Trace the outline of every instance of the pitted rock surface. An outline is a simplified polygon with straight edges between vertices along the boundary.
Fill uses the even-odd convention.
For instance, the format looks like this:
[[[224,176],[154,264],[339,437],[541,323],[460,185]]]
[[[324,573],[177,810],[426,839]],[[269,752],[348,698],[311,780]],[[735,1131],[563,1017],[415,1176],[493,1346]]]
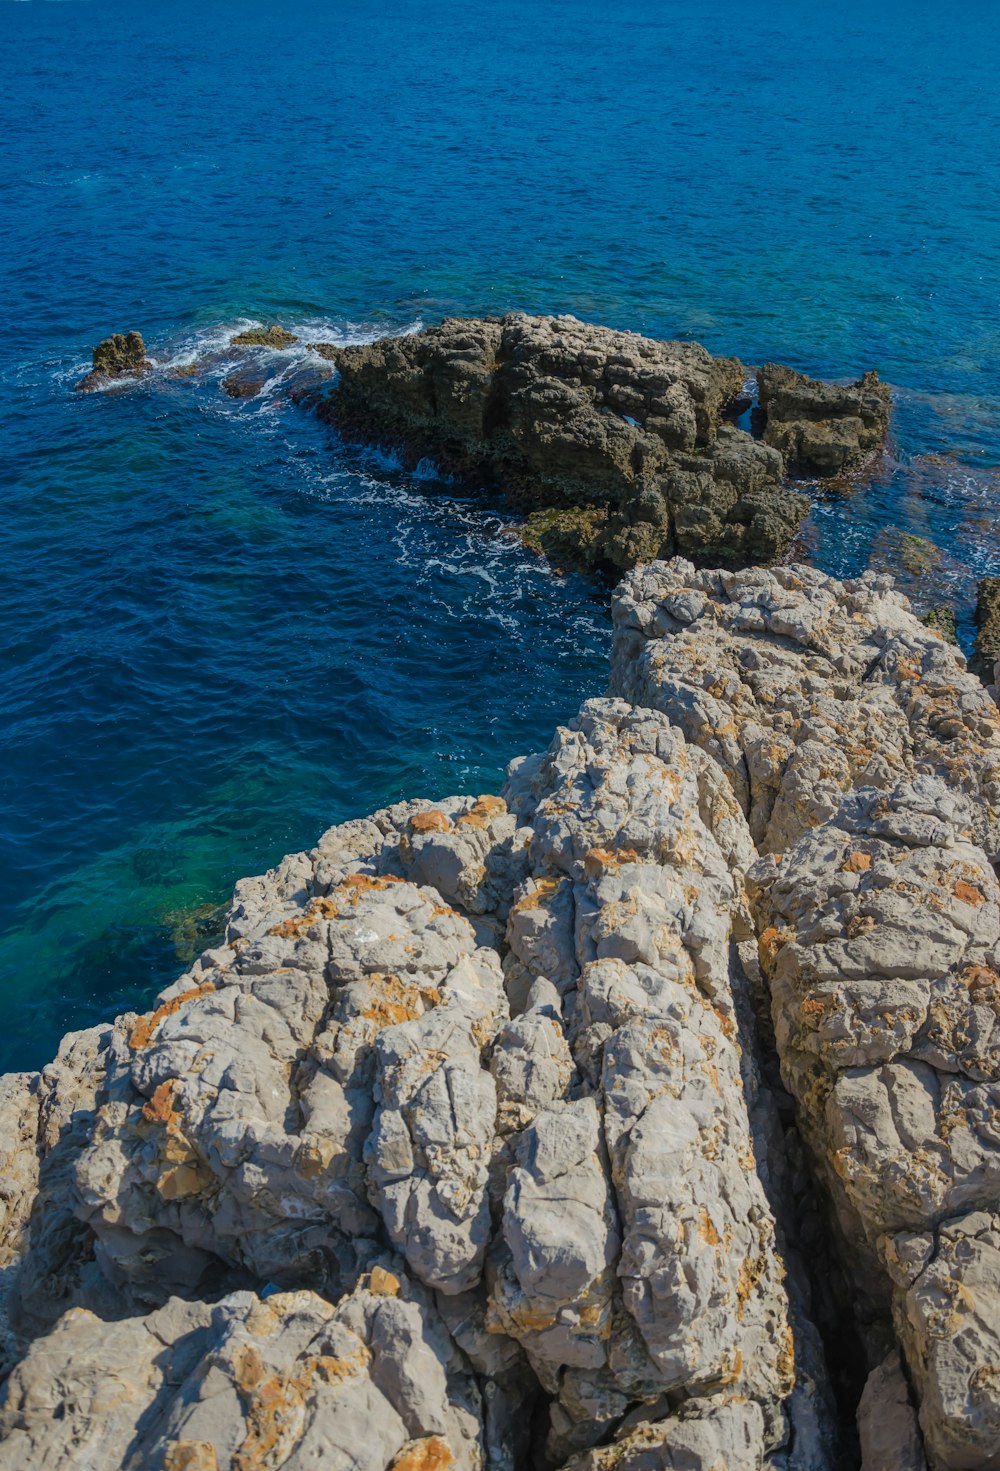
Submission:
[[[440,467],[476,483],[495,482],[514,504],[546,511],[528,522],[528,543],[588,566],[603,563],[619,569],[675,552],[737,564],[773,560],[787,548],[805,512],[807,502],[784,486],[781,454],[722,419],[722,411],[742,393],[745,372],[736,359],[713,357],[696,343],[657,341],[580,322],[574,317],[533,317],[514,313],[500,318],[452,319],[413,335],[327,351],[340,375],[319,411],[347,436],[394,447],[411,466],[428,456]]]
[[[618,595],[613,698],[590,701],[544,752],[513,763],[504,793],[405,803],[329,830],[313,849],[237,886],[225,943],[204,955],[147,1013],[70,1037],[42,1075],[4,1080],[6,1171],[0,1237],[10,1376],[0,1410],[0,1465],[43,1471],[349,1465],[359,1471],[555,1471],[722,1471],[940,1471],[998,1471],[1000,1436],[1000,885],[996,875],[998,716],[984,690],[881,578],[841,584],[803,568],[705,574],[680,560],[635,572]],[[857,1360],[831,1379],[824,1356],[850,1341]]]
[[[725,771],[762,852],[783,852],[804,832],[834,816],[844,792],[863,787],[886,789],[908,776],[933,775],[972,799],[971,828],[992,857],[1000,851],[1000,716],[993,701],[967,670],[960,652],[918,621],[888,578],[868,576],[844,583],[801,565],[733,573],[699,571],[678,559],[636,570],[616,593],[612,691],[637,704],[662,709],[692,742],[713,755]]]
[[[817,381],[786,367],[768,362],[757,374],[762,414],[765,420],[764,441],[781,452],[790,471],[824,477],[836,476],[858,466],[885,441],[890,411],[890,391],[874,371],[865,374],[858,382],[845,386]]]

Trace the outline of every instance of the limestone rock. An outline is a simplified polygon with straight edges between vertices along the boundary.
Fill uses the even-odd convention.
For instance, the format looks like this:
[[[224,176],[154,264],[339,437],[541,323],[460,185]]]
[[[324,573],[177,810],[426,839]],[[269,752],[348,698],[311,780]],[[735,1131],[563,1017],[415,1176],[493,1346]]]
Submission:
[[[696,343],[660,342],[587,324],[570,317],[532,317],[514,313],[501,318],[450,319],[424,332],[365,345],[323,351],[339,368],[339,378],[319,411],[347,436],[393,446],[411,466],[428,456],[443,469],[473,482],[495,481],[513,503],[534,511],[522,533],[528,542],[559,561],[621,569],[675,551],[736,564],[782,554],[806,511],[805,501],[782,485],[782,456],[721,419],[722,411],[741,391],[744,373],[737,360],[714,358]]]
[[[637,570],[624,580],[616,596],[611,690],[633,702],[665,711],[691,742],[714,756],[726,773],[761,852],[785,851],[803,832],[834,816],[843,793],[864,786],[886,789],[908,776],[934,775],[975,799],[970,818],[974,835],[992,857],[1000,851],[1000,722],[994,702],[966,671],[961,654],[920,623],[886,578],[865,577],[842,583],[804,565],[732,573],[702,572],[679,559]]]
[[[928,1471],[915,1409],[912,1403],[898,1352],[893,1351],[869,1376],[858,1408],[858,1423],[862,1457],[862,1471]]]
[[[66,1314],[49,1336],[35,1345],[12,1375],[0,1419],[0,1467],[14,1471],[92,1471],[121,1467],[123,1471],[252,1471],[278,1465],[293,1471],[315,1466],[383,1471],[389,1465],[476,1471],[482,1464],[478,1388],[427,1302],[394,1273],[378,1267],[335,1307],[308,1290],[260,1299],[254,1292],[236,1293],[213,1305],[172,1300],[146,1317],[125,1318],[110,1331],[96,1316],[79,1308]]]
[[[759,1471],[763,1464],[764,1446],[763,1424],[758,1407],[740,1396],[727,1399],[687,1402],[676,1416],[641,1424],[618,1440],[574,1459],[567,1464],[564,1471],[723,1471]]]
[[[836,476],[855,467],[884,442],[889,422],[890,392],[874,372],[867,372],[856,384],[841,386],[817,381],[786,367],[768,362],[757,374],[761,406],[765,418],[764,441],[781,452],[789,469],[802,475]]]

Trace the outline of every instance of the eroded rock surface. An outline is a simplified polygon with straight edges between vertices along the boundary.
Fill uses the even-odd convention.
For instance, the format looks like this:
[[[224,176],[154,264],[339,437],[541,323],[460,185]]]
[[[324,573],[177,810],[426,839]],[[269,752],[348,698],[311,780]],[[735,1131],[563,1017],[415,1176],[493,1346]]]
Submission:
[[[141,333],[131,331],[126,334],[114,334],[97,345],[93,351],[93,366],[91,372],[76,384],[77,391],[92,391],[107,386],[116,380],[125,379],[150,371],[152,367],[146,356],[145,346]]]
[[[6,1155],[0,1242],[10,1375],[0,1410],[0,1467],[195,1471],[328,1465],[385,1471],[655,1471],[847,1471],[997,1471],[1000,1414],[1000,885],[996,876],[998,712],[957,653],[924,627],[883,577],[842,584],[799,566],[770,572],[700,572],[680,559],[634,572],[617,597],[612,698],[590,701],[543,753],[514,762],[503,794],[403,803],[328,831],[313,849],[237,886],[224,943],[202,955],[149,1012],[68,1038],[50,1069],[5,1080],[0,1105]],[[850,1343],[857,1363],[828,1365]]]
[[[870,576],[844,585],[803,568],[707,576],[677,562],[632,575],[618,600],[614,686],[622,693],[665,710],[727,772],[761,855],[747,875],[782,1078],[795,1101],[798,1124],[830,1204],[855,1294],[854,1310],[874,1357],[896,1334],[917,1400],[922,1440],[886,1463],[870,1405],[861,1407],[867,1464],[918,1465],[924,1452],[931,1468],[995,1468],[999,1443],[994,1382],[1000,1314],[994,1284],[995,1221],[1000,1197],[1000,1050],[1000,889],[997,882],[997,710],[956,652],[923,627],[885,579]],[[898,1381],[892,1393],[901,1424],[907,1401]]]
[[[788,368],[769,362],[757,372],[760,400],[764,421],[763,441],[780,451],[790,472],[831,478],[857,467],[886,441],[890,410],[890,391],[873,370],[853,384],[844,386],[818,381]]]
[[[576,318],[510,314],[502,318],[450,319],[424,332],[367,345],[323,349],[339,369],[339,378],[320,411],[347,436],[393,446],[413,465],[427,455],[447,471],[476,481],[497,483],[513,503],[545,511],[528,524],[528,540],[555,558],[620,569],[674,552],[731,563],[773,560],[787,549],[807,508],[804,500],[784,486],[781,455],[722,419],[722,412],[742,391],[745,373],[736,359],[714,358],[698,344],[656,341],[579,322]]]

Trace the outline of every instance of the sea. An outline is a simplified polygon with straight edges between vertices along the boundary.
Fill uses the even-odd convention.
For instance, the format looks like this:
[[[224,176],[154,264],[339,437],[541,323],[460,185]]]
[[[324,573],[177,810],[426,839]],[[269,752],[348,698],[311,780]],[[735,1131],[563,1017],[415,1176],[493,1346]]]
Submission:
[[[304,348],[256,353],[261,393],[238,401],[221,388],[237,359],[229,339],[243,327],[281,322],[305,341],[349,342],[414,331],[451,313],[558,312],[839,379],[876,367],[894,388],[890,450],[853,488],[815,486],[801,553],[838,576],[897,565],[902,533],[934,542],[934,594],[953,605],[968,649],[977,578],[1000,572],[1000,29],[988,0],[758,0],[438,0],[0,0],[0,1019],[0,1070],[37,1069],[52,1057],[63,1033],[145,1005],[216,935],[233,881],[313,842],[325,827],[404,797],[496,790],[512,757],[536,748],[608,679],[608,590],[550,569],[521,546],[504,511],[487,495],[342,444],[293,398]],[[143,332],[155,370],[125,391],[75,394],[96,341],[130,328]]]

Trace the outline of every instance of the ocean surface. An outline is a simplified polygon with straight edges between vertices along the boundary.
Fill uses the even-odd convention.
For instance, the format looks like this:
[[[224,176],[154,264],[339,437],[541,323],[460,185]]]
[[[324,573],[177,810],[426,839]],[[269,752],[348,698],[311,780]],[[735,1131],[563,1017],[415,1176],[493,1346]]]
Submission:
[[[276,319],[309,339],[361,340],[463,312],[551,310],[839,378],[876,366],[893,385],[896,405],[892,450],[852,495],[817,489],[805,546],[819,566],[846,575],[894,560],[893,528],[931,538],[941,550],[934,590],[956,605],[967,644],[976,578],[1000,571],[1000,108],[1000,30],[988,1],[763,0],[754,8],[724,0],[447,0],[432,6],[393,0],[155,0],[0,0],[0,273],[5,284],[0,342],[0,1069],[42,1066],[64,1032],[146,1003],[215,934],[232,882],[313,841],[325,826],[401,797],[496,788],[508,759],[539,744],[607,679],[607,599],[584,581],[557,577],[520,548],[491,503],[340,446],[286,394],[301,354],[259,354],[263,394],[237,402],[221,391],[233,331]],[[142,331],[158,371],[129,391],[73,395],[97,340],[132,327]]]

